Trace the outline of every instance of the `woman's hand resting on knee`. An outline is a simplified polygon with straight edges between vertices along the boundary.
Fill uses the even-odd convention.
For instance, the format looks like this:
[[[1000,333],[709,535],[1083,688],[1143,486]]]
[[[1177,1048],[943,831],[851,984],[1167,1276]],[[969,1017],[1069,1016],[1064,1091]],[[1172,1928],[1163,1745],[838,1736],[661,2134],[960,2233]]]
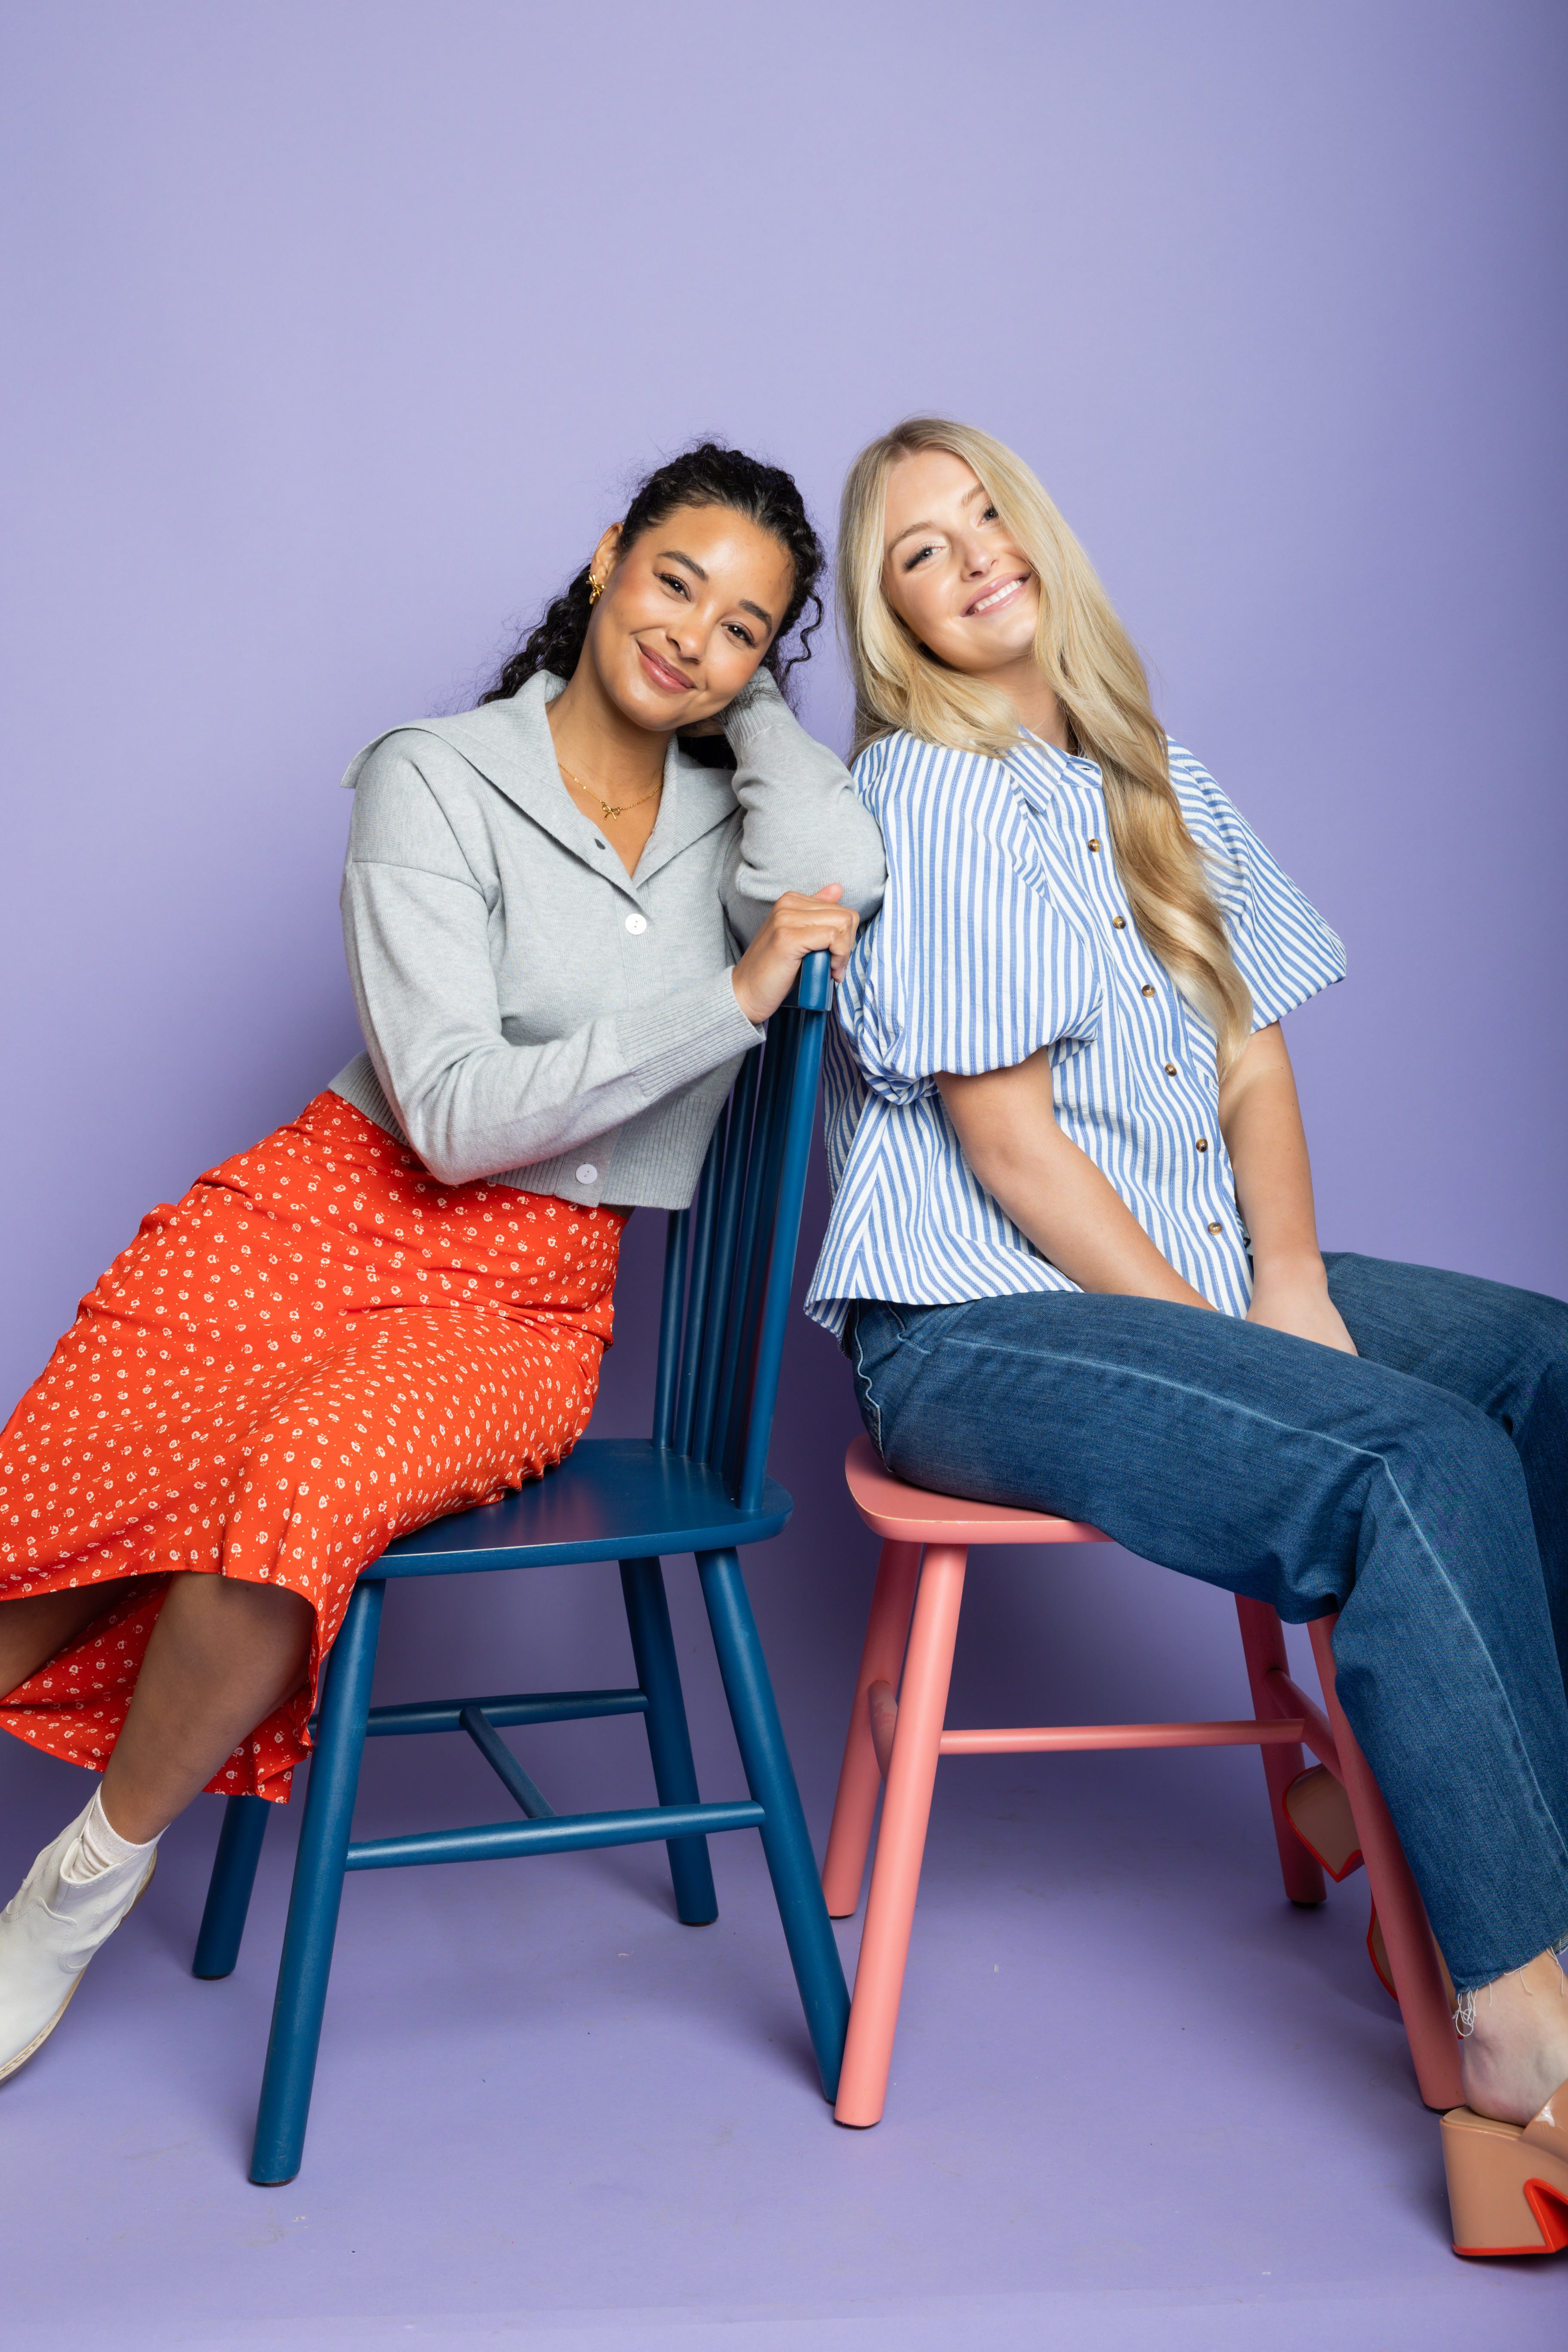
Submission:
[[[805,954],[823,950],[830,952],[833,981],[841,981],[857,935],[858,918],[853,910],[841,906],[842,887],[831,883],[811,897],[792,892],[782,895],[731,974],[736,1001],[752,1025],[761,1025],[788,995]]]
[[[1320,1256],[1314,1276],[1310,1265],[1290,1275],[1269,1267],[1266,1260],[1258,1269],[1247,1320],[1354,1355],[1359,1351],[1329,1293]]]

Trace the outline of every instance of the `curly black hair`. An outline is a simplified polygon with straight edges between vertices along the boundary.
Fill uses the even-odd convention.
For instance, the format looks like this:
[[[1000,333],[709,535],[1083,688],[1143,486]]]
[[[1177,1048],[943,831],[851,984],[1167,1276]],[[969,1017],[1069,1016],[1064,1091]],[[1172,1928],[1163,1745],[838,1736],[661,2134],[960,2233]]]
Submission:
[[[773,536],[791,556],[795,588],[763,665],[783,688],[792,669],[811,656],[811,638],[824,618],[818,586],[826,563],[826,551],[807,515],[799,488],[789,473],[719,443],[704,441],[661,465],[638,486],[623,519],[621,545],[624,549],[680,506],[720,506],[734,510]],[[589,566],[584,565],[546,611],[479,698],[481,704],[511,697],[542,668],[570,679],[583,651],[590,614]],[[782,656],[786,640],[809,605],[816,610],[800,632],[798,652],[786,663]]]

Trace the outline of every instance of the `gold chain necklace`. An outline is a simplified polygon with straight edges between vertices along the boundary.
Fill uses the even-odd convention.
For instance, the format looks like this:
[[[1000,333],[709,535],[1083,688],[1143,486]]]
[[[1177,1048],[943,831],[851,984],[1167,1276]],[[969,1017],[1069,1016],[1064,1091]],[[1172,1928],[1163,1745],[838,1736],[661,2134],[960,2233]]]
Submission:
[[[606,821],[618,818],[630,810],[644,804],[662,790],[662,777],[650,791],[631,803],[619,804],[610,803],[594,788],[587,785],[561,761],[557,752],[557,761],[563,774],[568,781],[589,798],[597,800]]]

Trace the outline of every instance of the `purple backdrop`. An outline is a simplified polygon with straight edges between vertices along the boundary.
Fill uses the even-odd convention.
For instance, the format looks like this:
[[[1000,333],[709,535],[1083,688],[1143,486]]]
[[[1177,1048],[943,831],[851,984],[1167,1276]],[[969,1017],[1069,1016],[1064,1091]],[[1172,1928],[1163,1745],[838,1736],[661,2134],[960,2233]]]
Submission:
[[[3,152],[12,283],[5,978],[10,1024],[1,1393],[8,1404],[143,1210],[296,1109],[355,1046],[335,908],[346,758],[380,728],[457,702],[615,513],[626,478],[699,430],[719,431],[792,465],[826,522],[847,458],[900,412],[932,405],[986,425],[1033,458],[1087,542],[1154,668],[1161,715],[1202,755],[1348,942],[1349,982],[1292,1023],[1329,1241],[1568,1290],[1562,1193],[1563,806],[1552,688],[1563,632],[1562,12],[1552,5],[936,5],[646,8],[307,4],[253,10],[72,5],[13,21]],[[1049,1566],[1009,1555],[976,1580],[963,1677],[974,1712],[1021,1706],[1234,1706],[1239,1674],[1224,1602],[1103,1553]],[[837,1474],[854,1409],[831,1344],[796,1322],[774,1455],[800,1511],[752,1578],[816,1821],[831,1781],[870,1563]],[[497,1612],[567,1680],[592,1667],[611,1585],[595,1577],[408,1595],[390,1623],[384,1682],[488,1678]],[[641,1423],[658,1220],[636,1221],[601,1428]],[[683,1581],[679,1605],[705,1762],[724,1745]],[[805,698],[818,731],[843,740],[844,682],[825,649]]]

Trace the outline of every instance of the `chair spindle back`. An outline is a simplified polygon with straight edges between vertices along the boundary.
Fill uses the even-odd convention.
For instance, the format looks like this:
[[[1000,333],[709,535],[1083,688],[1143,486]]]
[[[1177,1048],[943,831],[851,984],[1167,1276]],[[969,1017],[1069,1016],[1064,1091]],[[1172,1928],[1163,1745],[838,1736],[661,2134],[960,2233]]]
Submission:
[[[718,1469],[737,1508],[752,1509],[760,1503],[777,1390],[816,1106],[826,1019],[833,1003],[828,956],[820,951],[805,959],[796,986],[769,1023],[766,1043],[748,1055],[712,1139],[692,1205],[668,1217],[652,1442]]]

